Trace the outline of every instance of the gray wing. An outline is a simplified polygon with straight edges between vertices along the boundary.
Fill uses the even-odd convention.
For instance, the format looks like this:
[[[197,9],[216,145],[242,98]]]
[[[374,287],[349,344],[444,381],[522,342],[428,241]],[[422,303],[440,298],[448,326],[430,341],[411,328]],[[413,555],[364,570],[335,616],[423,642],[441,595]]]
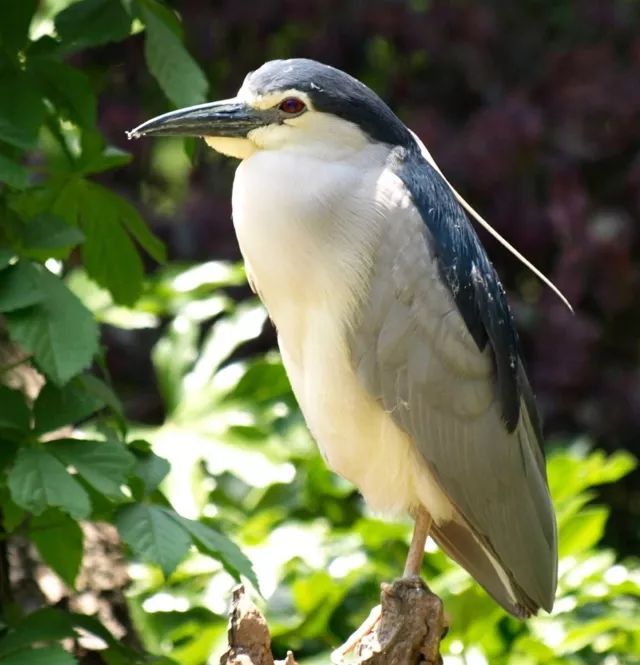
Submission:
[[[350,349],[353,365],[361,382],[409,436],[460,515],[452,522],[437,524],[432,534],[442,547],[459,562],[511,613],[522,616],[552,606],[556,582],[556,526],[548,490],[535,406],[521,362],[516,354],[512,392],[506,396],[498,375],[505,358],[496,357],[501,348],[488,328],[483,332],[491,343],[482,345],[465,320],[450,284],[443,277],[440,247],[418,207],[412,204],[389,212],[383,226],[371,272],[370,290],[351,329]],[[517,403],[514,423],[506,422],[504,399]],[[500,331],[499,319],[493,311],[496,329]]]

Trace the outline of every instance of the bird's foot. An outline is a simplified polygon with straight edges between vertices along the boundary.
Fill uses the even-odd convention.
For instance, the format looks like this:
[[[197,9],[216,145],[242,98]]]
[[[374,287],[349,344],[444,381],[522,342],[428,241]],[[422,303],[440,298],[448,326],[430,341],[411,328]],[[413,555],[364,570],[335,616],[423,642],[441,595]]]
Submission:
[[[392,584],[382,584],[381,604],[373,609],[368,618],[357,631],[352,634],[345,644],[332,653],[331,660],[335,665],[345,665],[352,663],[359,665],[385,665],[389,663],[422,663],[426,665],[437,665],[442,663],[439,653],[440,642],[446,633],[448,628],[441,599],[434,595],[418,576],[400,578]]]
[[[378,605],[373,608],[368,616],[362,624],[349,637],[343,644],[332,652],[330,657],[331,661],[334,665],[344,665],[350,661],[354,656],[358,658],[364,640],[369,636],[375,634],[380,623],[382,612],[382,606]]]

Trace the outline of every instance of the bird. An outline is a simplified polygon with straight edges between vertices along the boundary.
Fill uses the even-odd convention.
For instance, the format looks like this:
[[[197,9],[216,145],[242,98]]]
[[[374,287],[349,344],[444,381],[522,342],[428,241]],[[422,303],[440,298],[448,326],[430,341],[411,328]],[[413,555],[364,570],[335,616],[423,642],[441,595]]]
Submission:
[[[540,417],[525,369],[518,335],[502,284],[470,221],[475,218],[561,295],[544,276],[501,237],[452,187],[422,142],[372,89],[343,71],[307,58],[271,60],[248,74],[235,97],[171,111],[151,119],[128,132],[129,139],[150,136],[202,137],[213,150],[239,160],[232,187],[232,218],[248,277],[275,324],[282,360],[306,423],[329,467],[355,485],[373,511],[390,516],[410,515],[416,520],[403,576],[419,576],[428,535],[508,612],[521,620],[553,606],[557,580],[557,526],[547,480]]]

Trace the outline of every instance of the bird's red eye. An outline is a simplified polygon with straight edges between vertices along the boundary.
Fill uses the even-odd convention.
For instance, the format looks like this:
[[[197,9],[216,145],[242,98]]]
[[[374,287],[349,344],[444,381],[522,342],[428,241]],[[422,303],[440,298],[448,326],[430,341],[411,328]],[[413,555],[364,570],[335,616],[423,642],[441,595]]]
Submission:
[[[297,98],[291,97],[285,99],[279,104],[278,108],[285,113],[293,115],[301,113],[306,107],[305,103]]]

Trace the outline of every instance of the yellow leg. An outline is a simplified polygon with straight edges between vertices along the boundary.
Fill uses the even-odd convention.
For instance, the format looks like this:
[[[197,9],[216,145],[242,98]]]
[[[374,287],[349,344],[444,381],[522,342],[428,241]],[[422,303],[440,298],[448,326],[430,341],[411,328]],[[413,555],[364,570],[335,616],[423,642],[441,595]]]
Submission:
[[[415,524],[412,538],[404,570],[403,577],[420,576],[421,567],[424,555],[425,546],[431,525],[432,519],[428,512],[421,506],[415,511]]]
[[[404,570],[403,577],[420,576],[421,565],[423,560],[425,544],[432,521],[431,516],[423,507],[419,507],[414,513],[415,524],[412,538]],[[348,662],[347,657],[351,653],[356,652],[364,638],[377,630],[381,619],[381,606],[378,605],[372,609],[370,614],[365,621],[348,639],[345,643],[331,654],[331,662],[335,664],[343,664]]]

